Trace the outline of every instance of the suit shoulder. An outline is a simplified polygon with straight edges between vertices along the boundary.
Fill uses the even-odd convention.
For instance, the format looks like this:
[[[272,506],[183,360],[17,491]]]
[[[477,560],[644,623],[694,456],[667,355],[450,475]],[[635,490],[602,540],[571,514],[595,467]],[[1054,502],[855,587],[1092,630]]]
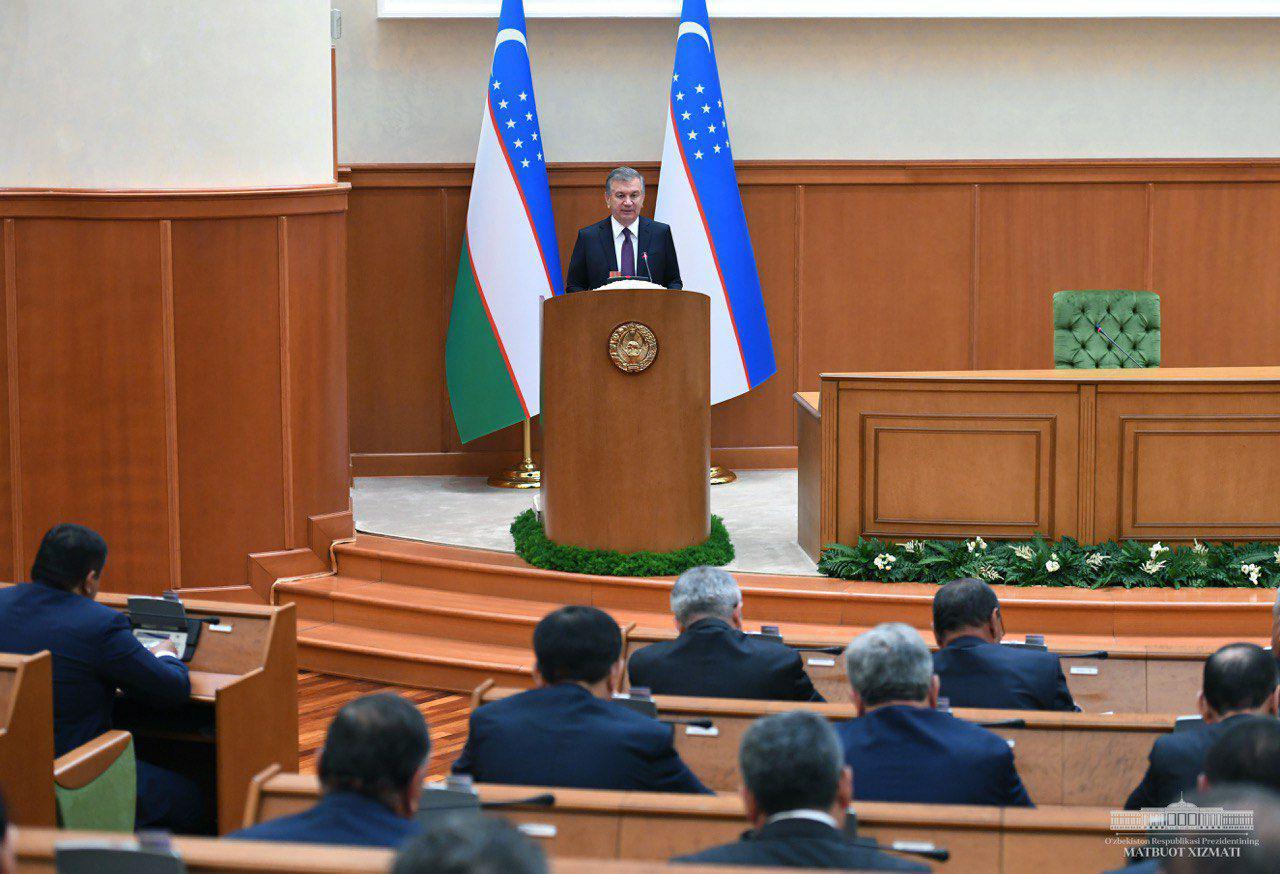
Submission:
[[[643,219],[649,226],[651,233],[660,234],[671,234],[671,228],[669,224],[655,220],[649,219]]]
[[[673,640],[654,642],[634,651],[629,657],[629,664],[634,665],[638,664],[643,665],[670,654],[677,642]]]
[[[949,732],[962,739],[976,749],[988,755],[1002,757],[1011,756],[1012,752],[1006,740],[994,732],[984,727],[948,714],[949,718],[945,723],[949,728]]]

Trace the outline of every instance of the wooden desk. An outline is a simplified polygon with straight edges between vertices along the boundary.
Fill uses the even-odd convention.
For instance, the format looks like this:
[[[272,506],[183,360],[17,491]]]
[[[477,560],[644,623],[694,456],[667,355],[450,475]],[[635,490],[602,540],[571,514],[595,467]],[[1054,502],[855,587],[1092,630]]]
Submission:
[[[133,732],[141,749],[165,754],[165,764],[206,768],[212,772],[215,791],[218,829],[221,834],[239,827],[243,814],[246,795],[253,776],[271,763],[295,770],[298,760],[297,668],[295,605],[269,606],[183,600],[189,617],[217,616],[230,631],[214,631],[206,624],[190,666],[191,704],[176,711],[152,710],[124,697],[117,702],[116,726]],[[124,611],[128,596],[103,594],[98,601]]]
[[[1150,749],[1157,738],[1173,730],[1174,715],[1059,713],[1055,712],[955,709],[952,714],[968,721],[984,724],[1012,744],[1019,773],[1033,800],[1039,805],[1094,806],[1120,807],[1144,774]],[[847,703],[808,703],[684,697],[654,696],[661,720],[709,719],[716,734],[678,724],[674,726],[674,743],[683,760],[707,786],[717,792],[737,792],[741,785],[737,761],[741,739],[752,722],[765,715],[801,710],[816,713],[836,722],[855,718],[854,707]],[[480,687],[477,700],[480,704],[519,693],[519,689]]]
[[[56,813],[53,776],[54,751],[52,693],[52,656],[46,651],[31,656],[0,654],[0,788],[4,793],[10,821],[32,826],[53,826],[56,822]]]
[[[395,856],[392,850],[307,844],[238,841],[223,839],[178,837],[172,842],[190,874],[362,874],[385,874]],[[12,837],[19,874],[55,874],[55,848],[57,843],[67,841],[121,841],[119,834],[71,831],[25,827],[14,829]],[[786,869],[712,866],[672,866],[598,859],[553,859],[551,866],[552,874],[643,874],[654,871],[678,871],[684,874],[782,874]]]
[[[1050,650],[1060,655],[1065,676],[1075,702],[1086,712],[1177,714],[1188,715],[1196,713],[1196,700],[1202,684],[1203,665],[1208,656],[1226,642],[1218,639],[1161,641],[1155,639],[1046,634],[1046,643]],[[800,652],[805,668],[816,688],[828,702],[850,702],[851,694],[841,655],[820,651],[836,646],[843,646],[871,627],[843,627],[826,629],[798,624],[779,626],[785,642]],[[625,637],[627,655],[653,642],[671,640],[677,635],[673,629],[630,629]],[[919,629],[931,649],[937,649],[930,630]],[[1109,653],[1106,659],[1082,657],[1100,651]],[[1017,604],[1010,604],[1006,612],[1016,612]],[[1253,641],[1265,646],[1266,641],[1259,637]]]
[[[929,841],[952,851],[951,861],[939,870],[950,872],[1019,872],[1035,870],[1036,874],[1073,874],[1123,865],[1122,849],[1104,842],[1110,834],[1110,811],[1102,808],[1043,807],[1033,810],[957,806],[858,802],[851,807],[857,813],[860,835],[873,836],[882,841]],[[659,861],[735,840],[746,827],[742,802],[736,795],[696,796],[665,793],[614,792],[537,787],[479,785],[478,790],[482,801],[513,801],[550,791],[557,798],[554,807],[541,809],[516,807],[503,810],[503,815],[519,823],[537,824],[545,837],[539,839],[549,855]],[[246,825],[305,810],[319,798],[318,780],[313,776],[269,774],[256,784],[246,811]]]
[[[821,392],[796,394],[799,429],[799,543],[815,560],[823,542],[854,543],[861,535],[894,539],[983,536],[991,539],[1072,536],[1086,543],[1119,539],[1186,541],[1191,539],[1280,540],[1280,390],[1280,367],[1220,368],[842,373],[822,374]]]

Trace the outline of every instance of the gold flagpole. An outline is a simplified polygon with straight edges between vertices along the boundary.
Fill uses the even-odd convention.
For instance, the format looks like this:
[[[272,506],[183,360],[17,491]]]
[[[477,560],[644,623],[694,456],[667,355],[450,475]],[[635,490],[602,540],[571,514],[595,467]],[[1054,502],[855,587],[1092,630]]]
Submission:
[[[709,473],[709,483],[712,485],[731,483],[737,479],[736,473],[730,469],[713,463],[710,468]]]
[[[490,476],[487,481],[490,486],[511,489],[530,489],[541,488],[541,471],[532,460],[531,433],[531,422],[527,417],[523,423],[523,460],[516,466]]]

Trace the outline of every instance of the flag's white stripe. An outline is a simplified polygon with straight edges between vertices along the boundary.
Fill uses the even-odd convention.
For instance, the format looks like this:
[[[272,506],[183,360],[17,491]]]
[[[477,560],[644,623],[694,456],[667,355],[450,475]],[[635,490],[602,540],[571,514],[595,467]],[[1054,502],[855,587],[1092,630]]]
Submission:
[[[527,42],[524,34],[516,29],[508,28],[499,31],[496,36],[495,49],[504,42],[513,40],[519,42],[527,48]]]
[[[684,288],[707,294],[710,298],[711,382],[711,404],[719,403],[749,390],[745,366],[729,313],[727,299],[712,252],[712,246],[692,189],[692,183],[676,140],[672,119],[668,117],[664,142],[655,218],[671,226]]]
[[[478,149],[467,217],[467,231],[473,265],[490,313],[530,416],[539,412],[540,346],[540,313],[542,299],[552,295],[541,253],[491,116],[486,105]]]

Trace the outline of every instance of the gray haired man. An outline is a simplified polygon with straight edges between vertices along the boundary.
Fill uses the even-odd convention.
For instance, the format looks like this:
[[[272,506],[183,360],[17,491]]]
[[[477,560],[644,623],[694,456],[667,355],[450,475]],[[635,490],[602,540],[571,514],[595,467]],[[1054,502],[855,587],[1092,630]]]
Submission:
[[[690,569],[678,578],[671,592],[671,606],[679,636],[674,640],[651,644],[633,653],[628,667],[631,686],[648,688],[655,694],[772,700],[823,701],[805,672],[800,654],[779,642],[743,632],[742,595],[732,575],[718,568],[703,566]]]
[[[833,729],[823,717],[807,712],[793,712],[760,718],[746,731],[739,752],[745,808],[753,829],[738,842],[706,850],[675,861],[711,865],[739,865],[825,869],[928,871],[926,866],[915,864],[851,842],[842,833],[851,797],[852,777]]]
[[[939,683],[928,648],[916,630],[902,623],[884,623],[854,639],[845,652],[846,671],[850,680],[857,718],[836,726],[847,760],[857,777],[855,797],[862,800],[1004,806],[1033,806],[1015,767],[1013,752],[1004,739],[984,728],[937,709]]]
[[[608,218],[580,230],[570,259],[565,285],[567,293],[599,288],[614,278],[625,277],[639,278],[671,289],[681,289],[682,285],[673,237],[669,225],[640,216],[645,198],[644,178],[631,167],[617,167],[605,179],[605,204],[611,213]]]

